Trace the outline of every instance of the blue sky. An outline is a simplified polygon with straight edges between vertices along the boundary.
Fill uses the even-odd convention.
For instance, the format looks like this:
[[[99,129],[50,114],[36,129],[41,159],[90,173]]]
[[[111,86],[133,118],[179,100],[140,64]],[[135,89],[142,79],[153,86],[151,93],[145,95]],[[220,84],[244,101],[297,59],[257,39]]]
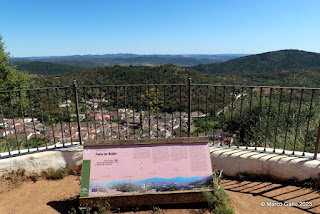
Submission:
[[[297,49],[315,52],[320,52],[320,0],[314,0],[191,0],[95,0],[89,1],[75,0],[43,0],[39,1],[31,0],[1,0],[0,25],[0,32],[12,56],[43,56],[87,54],[124,53],[151,54],[214,54],[237,53],[258,53],[283,49]]]

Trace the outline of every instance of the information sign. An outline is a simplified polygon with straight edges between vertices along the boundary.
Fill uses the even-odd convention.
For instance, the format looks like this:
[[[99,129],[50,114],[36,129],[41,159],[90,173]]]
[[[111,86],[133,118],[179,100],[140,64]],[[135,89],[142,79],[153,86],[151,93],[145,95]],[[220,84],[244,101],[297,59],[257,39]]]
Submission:
[[[82,177],[80,197],[101,197],[148,194],[176,192],[186,192],[212,189],[212,171],[208,143],[206,140],[197,138],[172,138],[174,139],[139,140],[103,142],[97,143],[94,142],[86,143],[84,147],[82,171]]]

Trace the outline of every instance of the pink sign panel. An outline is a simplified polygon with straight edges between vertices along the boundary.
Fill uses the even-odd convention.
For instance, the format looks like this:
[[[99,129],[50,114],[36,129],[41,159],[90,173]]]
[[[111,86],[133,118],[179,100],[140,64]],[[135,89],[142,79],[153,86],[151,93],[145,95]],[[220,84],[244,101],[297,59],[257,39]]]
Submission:
[[[85,147],[83,157],[84,164],[82,171],[83,182],[81,186],[81,196],[104,196],[122,194],[147,193],[152,192],[175,191],[187,191],[201,189],[208,189],[212,188],[212,169],[210,159],[209,147],[207,143],[186,143],[182,144],[169,144],[143,145],[108,147]]]

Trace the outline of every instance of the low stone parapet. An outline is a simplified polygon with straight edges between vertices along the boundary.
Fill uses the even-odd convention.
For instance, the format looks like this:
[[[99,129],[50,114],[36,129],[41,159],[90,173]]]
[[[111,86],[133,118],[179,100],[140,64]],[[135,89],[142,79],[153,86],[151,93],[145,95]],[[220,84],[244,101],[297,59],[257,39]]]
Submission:
[[[286,180],[294,178],[301,180],[304,180],[310,178],[318,178],[318,174],[320,173],[320,160],[313,160],[313,154],[307,153],[303,157],[301,152],[296,152],[296,155],[290,155],[293,151],[286,151],[285,154],[281,154],[283,150],[277,150],[274,154],[272,149],[267,149],[267,151],[263,151],[263,148],[259,148],[255,151],[254,148],[244,149],[246,148],[228,147],[214,146],[210,148],[212,166],[214,170],[223,170],[223,173],[229,176],[236,177],[241,173],[246,173],[250,175],[266,176],[273,179],[280,180]]]
[[[32,173],[32,172],[36,173],[40,173],[44,170],[50,168],[57,169],[66,167],[71,170],[78,170],[82,163],[83,146],[71,146],[73,147],[59,148],[31,153],[25,153],[20,155],[1,158],[0,161],[0,176],[6,172],[16,171],[20,168],[24,168],[27,172]]]
[[[236,177],[241,173],[245,173],[252,175],[266,176],[273,179],[282,180],[286,180],[294,178],[294,177],[300,180],[304,180],[310,178],[317,178],[320,172],[320,160],[313,160],[313,154],[307,152],[304,157],[303,155],[297,151],[295,155],[288,155],[293,152],[286,151],[286,154],[281,154],[282,150],[276,150],[276,153],[272,153],[272,149],[268,149],[264,153],[262,147],[255,151],[253,147],[248,149],[243,148],[229,147],[213,146],[210,147],[211,159],[213,170],[223,170],[223,173],[229,176]],[[49,168],[57,169],[66,167],[71,170],[79,170],[82,164],[83,146],[72,146],[65,148],[58,148],[50,150],[8,157],[4,157],[0,159],[0,175],[6,172],[15,171],[23,167],[27,172],[32,173],[32,172],[39,173]]]

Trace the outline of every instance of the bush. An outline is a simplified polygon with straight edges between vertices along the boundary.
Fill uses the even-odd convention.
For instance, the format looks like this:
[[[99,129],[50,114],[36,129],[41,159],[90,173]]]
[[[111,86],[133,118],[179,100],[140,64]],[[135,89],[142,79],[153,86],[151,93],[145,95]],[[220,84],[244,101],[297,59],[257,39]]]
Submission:
[[[39,175],[37,173],[33,172],[30,174],[29,174],[28,178],[34,182],[38,181],[39,177]]]
[[[249,180],[249,175],[245,172],[243,173],[239,173],[238,177],[239,175],[239,180],[241,181],[245,181]]]
[[[58,180],[63,178],[67,175],[68,171],[68,169],[66,168],[62,168],[55,170],[51,168],[47,169],[49,170],[43,172],[44,176],[45,174],[46,179],[51,180]]]
[[[224,206],[218,206],[214,209],[214,213],[217,214],[234,214],[234,211],[232,207]]]
[[[164,214],[165,213],[161,208],[157,207],[154,206],[152,212],[151,210],[151,214]]]
[[[214,214],[233,214],[234,212],[233,208],[231,206],[231,201],[229,197],[223,188],[222,189],[221,182],[222,172],[219,173],[215,171],[213,174],[213,187],[214,187],[212,192],[203,192],[203,194],[206,199],[207,200],[210,211],[214,210]]]
[[[19,168],[17,171],[5,172],[0,178],[0,193],[5,192],[9,190],[13,189],[21,185],[26,179],[25,172],[27,171],[23,168]]]
[[[67,213],[74,214],[78,214],[76,213],[83,214],[88,214],[92,213],[97,214],[108,214],[112,212],[110,206],[110,205],[107,201],[100,198],[96,198],[95,205],[92,207],[91,205],[87,204],[81,207],[78,207],[77,209],[73,207],[71,211],[70,211]]]

